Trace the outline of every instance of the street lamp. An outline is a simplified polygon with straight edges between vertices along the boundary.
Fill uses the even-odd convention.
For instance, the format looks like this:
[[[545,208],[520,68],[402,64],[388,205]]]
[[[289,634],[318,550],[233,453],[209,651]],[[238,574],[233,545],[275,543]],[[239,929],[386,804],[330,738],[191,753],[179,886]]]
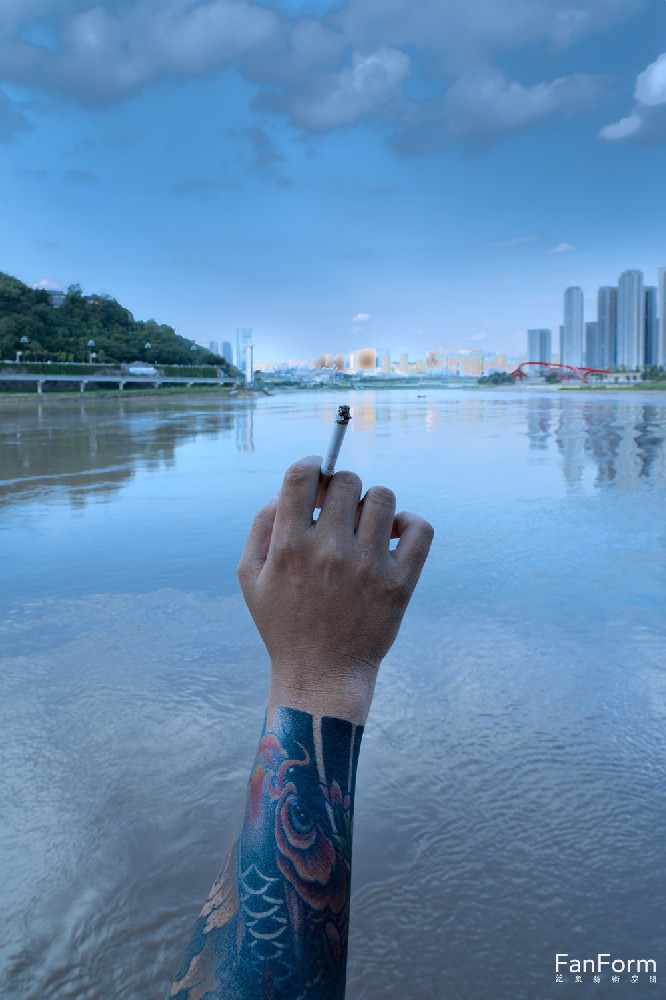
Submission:
[[[25,335],[20,338],[20,343],[25,347],[29,342],[29,338]],[[17,350],[16,361],[19,362],[22,358],[24,350]]]
[[[94,339],[90,339],[87,344],[89,351],[89,363],[93,363],[92,362],[95,356],[94,350],[95,346],[95,342]]]

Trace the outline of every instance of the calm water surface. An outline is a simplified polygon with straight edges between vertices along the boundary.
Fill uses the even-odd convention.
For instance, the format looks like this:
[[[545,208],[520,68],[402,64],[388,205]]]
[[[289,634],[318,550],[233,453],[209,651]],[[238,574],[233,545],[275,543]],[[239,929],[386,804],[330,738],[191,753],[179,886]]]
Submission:
[[[514,389],[491,391],[370,391],[351,394],[353,419],[340,466],[396,491],[399,507],[428,517],[437,530],[431,554],[399,635],[382,668],[359,767],[348,1000],[445,998],[658,997],[666,995],[665,751],[666,747],[666,396],[655,393],[582,393]],[[29,1000],[162,999],[234,829],[262,721],[269,661],[237,586],[236,568],[254,512],[277,492],[286,466],[301,455],[323,453],[338,398],[325,393],[294,393],[250,400],[74,400],[0,404],[0,917],[0,996]],[[554,952],[587,959],[599,953],[657,961],[659,983],[593,981],[555,983]]]

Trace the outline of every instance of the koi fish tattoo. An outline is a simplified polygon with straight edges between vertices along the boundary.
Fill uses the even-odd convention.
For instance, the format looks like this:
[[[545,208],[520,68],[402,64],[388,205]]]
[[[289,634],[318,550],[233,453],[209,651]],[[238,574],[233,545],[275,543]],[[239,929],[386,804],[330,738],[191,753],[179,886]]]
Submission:
[[[234,844],[204,906],[169,993],[173,1000],[343,1000],[345,989],[355,780],[363,728],[333,717],[318,718],[293,708],[277,707],[270,732],[265,726],[250,777],[243,828],[238,842]]]

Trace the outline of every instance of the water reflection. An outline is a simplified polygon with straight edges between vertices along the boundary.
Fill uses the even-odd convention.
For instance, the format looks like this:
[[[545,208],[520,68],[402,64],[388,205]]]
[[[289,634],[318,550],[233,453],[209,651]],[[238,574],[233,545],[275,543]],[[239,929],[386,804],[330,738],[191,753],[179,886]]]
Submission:
[[[78,405],[41,403],[35,408],[11,409],[4,413],[0,429],[0,503],[15,502],[27,493],[42,496],[54,489],[68,491],[72,503],[80,505],[92,494],[113,493],[132,480],[138,463],[148,470],[169,469],[175,467],[177,447],[199,438],[217,438],[235,433],[237,450],[254,451],[253,429],[255,402],[251,400],[220,406],[191,405],[185,408],[157,400],[91,402],[82,400]]]
[[[68,492],[71,502],[79,507],[89,496],[115,492],[132,481],[138,463],[149,470],[174,469],[178,447],[197,438],[234,437],[237,452],[255,452],[254,427],[258,402],[253,399],[218,404],[183,404],[156,400],[115,400],[95,401],[83,400],[58,404],[40,401],[37,406],[7,408],[0,427],[0,503],[12,503],[27,494],[44,496],[54,489]],[[588,465],[594,468],[594,486],[630,489],[638,479],[665,478],[665,450],[666,406],[649,403],[633,404],[601,397],[582,400],[565,394],[494,396],[453,393],[412,399],[410,408],[401,396],[369,391],[362,400],[352,398],[352,433],[389,437],[391,420],[421,428],[428,434],[453,430],[470,436],[490,418],[493,438],[525,424],[530,450],[544,455],[556,446],[562,474],[568,485],[579,486]],[[324,440],[330,426],[333,399],[317,400],[314,416]],[[293,407],[299,416],[303,396],[297,401],[270,401],[276,409]]]
[[[561,469],[566,482],[571,485],[579,484],[589,461],[593,463],[595,474],[594,483],[597,488],[612,485],[629,490],[638,479],[665,476],[666,453],[664,449],[664,439],[666,428],[666,407],[658,404],[629,404],[604,398],[597,398],[580,402],[558,396],[554,398],[529,398],[526,403],[527,434],[532,451],[547,452],[553,438],[561,457]]]

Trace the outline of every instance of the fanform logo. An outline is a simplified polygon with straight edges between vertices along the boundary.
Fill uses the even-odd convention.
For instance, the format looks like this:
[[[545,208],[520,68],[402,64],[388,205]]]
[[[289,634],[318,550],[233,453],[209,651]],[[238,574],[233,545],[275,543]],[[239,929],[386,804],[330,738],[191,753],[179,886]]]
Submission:
[[[612,958],[609,953],[598,953],[595,958],[583,959],[571,958],[568,953],[556,953],[555,959],[556,973],[568,972],[573,974],[586,973],[602,974],[605,970],[616,974],[627,973],[647,973],[656,975],[656,961],[651,959],[626,959]]]

